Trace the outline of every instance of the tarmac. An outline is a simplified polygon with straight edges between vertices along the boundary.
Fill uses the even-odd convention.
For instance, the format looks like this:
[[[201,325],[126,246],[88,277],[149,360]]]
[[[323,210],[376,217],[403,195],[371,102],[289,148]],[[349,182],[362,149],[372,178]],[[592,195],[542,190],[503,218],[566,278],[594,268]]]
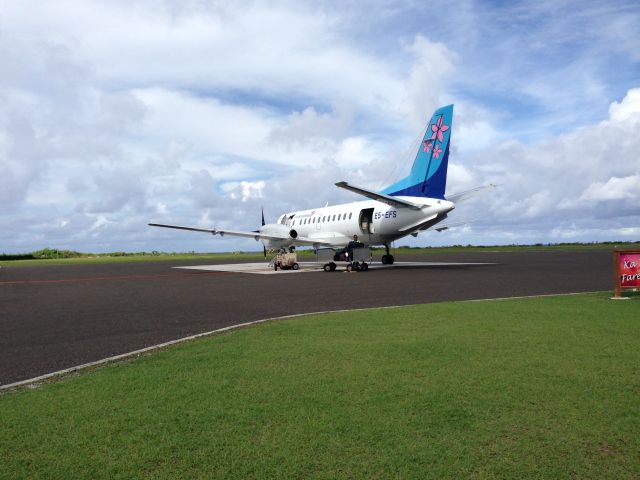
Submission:
[[[300,271],[274,272],[264,263],[224,265],[198,262],[121,263],[102,265],[30,266],[11,266],[0,269],[0,386],[204,332],[262,319],[311,312],[416,304],[456,300],[484,299],[613,290],[613,264],[611,252],[606,250],[577,250],[523,251],[515,250],[511,252],[481,252],[396,256],[397,263],[389,267],[375,262],[367,272],[322,272],[318,266],[303,263]]]

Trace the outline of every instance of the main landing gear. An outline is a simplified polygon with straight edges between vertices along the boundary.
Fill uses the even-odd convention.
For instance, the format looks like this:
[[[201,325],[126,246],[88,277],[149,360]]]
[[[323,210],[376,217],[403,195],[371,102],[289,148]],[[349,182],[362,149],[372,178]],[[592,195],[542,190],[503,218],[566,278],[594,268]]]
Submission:
[[[368,269],[368,264],[364,262],[360,262],[356,261],[351,263],[346,266],[346,270],[347,272],[358,271],[367,271]]]
[[[393,264],[394,262],[394,256],[390,254],[388,245],[385,245],[386,252],[387,253],[381,257],[382,264],[389,265]]]
[[[326,272],[331,272],[335,271],[337,266],[334,262],[332,262],[324,264],[323,269]]]

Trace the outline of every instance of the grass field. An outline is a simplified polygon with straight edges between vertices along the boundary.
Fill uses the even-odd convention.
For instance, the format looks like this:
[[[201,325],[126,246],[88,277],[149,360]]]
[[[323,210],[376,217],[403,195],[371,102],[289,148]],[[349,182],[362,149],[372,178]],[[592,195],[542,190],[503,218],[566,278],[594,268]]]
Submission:
[[[306,317],[271,323],[195,341],[126,363],[112,365],[43,386],[0,395],[0,478],[563,478],[638,478],[640,465],[640,304],[637,299],[614,302],[601,294],[500,301],[443,303],[396,309],[364,311]]]
[[[110,254],[92,254],[71,252],[74,256],[65,259],[62,253],[57,259],[55,255],[47,255],[47,258],[38,258],[38,251],[32,254],[8,255],[0,255],[0,266],[60,265],[141,262],[184,261],[196,260],[201,261],[264,261],[263,252],[192,253],[130,253],[118,252]],[[618,246],[627,249],[640,249],[640,243],[591,243],[587,244],[515,245],[493,246],[460,246],[415,248],[411,247],[400,247],[392,249],[393,255],[424,255],[440,253],[497,252],[512,251],[542,251],[565,250],[612,250]],[[313,252],[309,250],[299,250],[298,254],[304,259],[313,257]],[[384,252],[384,248],[374,248],[374,257],[380,258]],[[272,253],[266,258],[271,258]]]
[[[230,252],[228,253],[185,253],[133,254],[118,255],[106,254],[84,254],[81,256],[69,258],[36,258],[4,259],[0,254],[0,266],[24,266],[57,265],[98,264],[118,263],[180,261],[200,260],[205,261],[227,260],[231,262],[249,260],[260,261],[264,260],[263,252]]]

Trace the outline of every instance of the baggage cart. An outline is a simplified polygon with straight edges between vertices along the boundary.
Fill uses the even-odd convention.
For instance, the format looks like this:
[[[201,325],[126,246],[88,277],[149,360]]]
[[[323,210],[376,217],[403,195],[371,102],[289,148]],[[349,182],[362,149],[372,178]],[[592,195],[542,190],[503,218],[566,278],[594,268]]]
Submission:
[[[320,249],[316,251],[316,257],[318,262],[323,263],[323,271],[328,272],[335,271],[339,263],[346,263],[345,267],[346,271],[368,271],[368,265],[371,261],[372,256],[370,247],[362,247],[352,249],[352,255],[345,249],[333,250],[335,249]]]
[[[293,269],[294,270],[299,270],[299,265],[297,262],[297,255],[294,251],[293,253],[279,253],[274,257],[273,262],[274,270],[278,271],[278,268],[285,270]]]

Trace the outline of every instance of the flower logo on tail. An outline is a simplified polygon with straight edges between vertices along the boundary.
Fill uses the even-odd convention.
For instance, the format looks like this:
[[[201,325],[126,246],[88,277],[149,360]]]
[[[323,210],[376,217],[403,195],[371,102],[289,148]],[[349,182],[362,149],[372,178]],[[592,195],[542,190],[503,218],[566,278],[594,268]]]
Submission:
[[[449,128],[449,126],[443,124],[443,118],[441,117],[440,116],[436,124],[432,124],[431,127],[433,133],[431,137],[432,141],[433,140],[437,138],[439,142],[443,142],[443,133],[447,131]]]
[[[424,141],[423,142],[423,151],[427,153],[429,153],[433,144],[433,140],[432,139],[428,139]]]
[[[436,158],[439,158],[439,156],[442,152],[442,150],[439,145],[436,145],[433,152],[433,156]]]

